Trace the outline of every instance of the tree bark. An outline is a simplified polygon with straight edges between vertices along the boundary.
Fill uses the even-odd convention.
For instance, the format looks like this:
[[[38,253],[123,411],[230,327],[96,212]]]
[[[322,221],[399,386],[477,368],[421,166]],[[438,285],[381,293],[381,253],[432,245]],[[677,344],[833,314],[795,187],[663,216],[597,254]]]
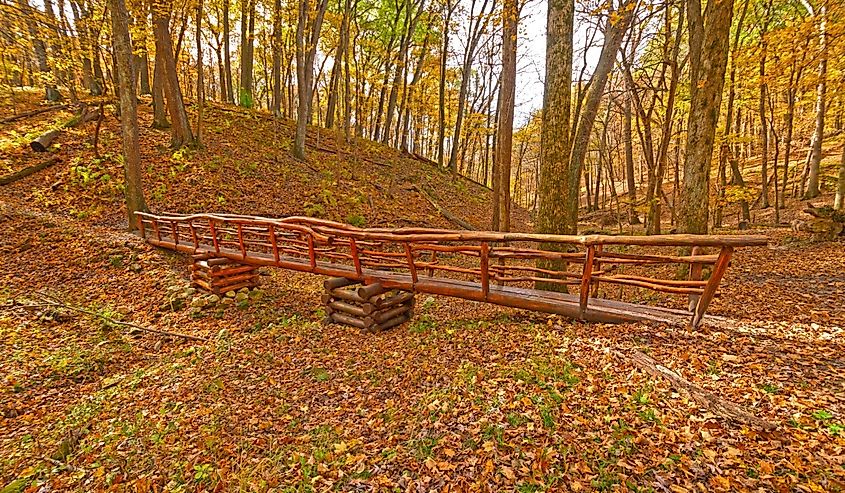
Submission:
[[[163,129],[170,128],[170,124],[167,118],[167,109],[165,105],[164,93],[163,54],[157,53],[154,61],[153,90],[152,92],[153,98],[152,104],[153,108],[153,121],[152,128]]]
[[[822,145],[824,138],[826,103],[827,70],[828,58],[827,35],[827,13],[826,6],[822,5],[819,9],[819,33],[820,57],[818,71],[818,81],[816,92],[815,119],[815,127],[812,139],[809,173],[806,192],[803,198],[810,199],[817,197],[820,193],[819,181],[820,165],[822,157]]]
[[[452,145],[449,162],[449,168],[453,173],[457,173],[457,166],[459,146],[466,103],[469,87],[472,64],[475,58],[475,53],[482,34],[485,30],[490,17],[486,10],[489,0],[483,0],[479,13],[476,19],[470,22],[470,38],[464,56],[461,82],[458,99],[456,121],[451,145]],[[491,8],[495,8],[496,0],[493,0],[493,4]]]
[[[222,0],[223,6],[223,35],[224,51],[225,73],[226,74],[225,81],[223,85],[225,95],[223,99],[234,105],[234,100],[232,76],[231,64],[230,43],[230,29],[229,6],[230,0]]]
[[[239,106],[250,108],[254,105],[253,84],[254,44],[254,26],[255,0],[241,0],[241,37],[242,41],[241,46],[241,69],[238,100]]]
[[[843,145],[842,154],[841,154],[838,178],[837,190],[834,203],[834,210],[841,210],[845,209],[845,145]]]
[[[310,21],[310,0],[304,0],[300,1],[296,38],[296,58],[298,106],[297,110],[296,133],[294,143],[294,154],[297,158],[302,160],[306,159],[305,148],[306,127],[311,115],[311,110],[313,70],[313,65],[322,24],[328,0],[317,0],[318,2],[313,22]]]
[[[176,66],[169,29],[169,16],[170,7],[169,3],[153,5],[153,20],[156,42],[157,56],[161,55],[162,59],[161,69],[165,97],[171,120],[171,146],[176,148],[192,143],[194,138],[185,109]]]
[[[516,0],[505,0],[503,4],[502,51],[502,67],[499,87],[497,133],[497,144],[495,149],[494,174],[497,178],[494,182],[494,204],[493,229],[497,231],[510,231],[510,217],[511,207],[510,186],[513,139],[513,123],[515,107],[515,93],[518,25],[519,8]]]
[[[282,28],[283,30],[282,19],[282,5],[281,0],[274,0],[272,50],[272,76],[273,82],[272,95],[272,112],[277,117],[281,116],[281,102],[282,98],[281,75],[281,53],[283,41]]]
[[[708,233],[709,196],[709,178],[716,127],[718,120],[729,46],[729,38],[733,9],[733,0],[712,0],[707,3],[706,9],[702,16],[700,0],[688,0],[688,25],[690,33],[690,90],[691,96],[684,168],[684,178],[681,191],[678,215],[678,228],[683,233]]]
[[[120,115],[123,146],[125,186],[124,192],[127,206],[128,229],[133,232],[138,225],[134,213],[147,211],[143,190],[141,174],[141,161],[138,126],[137,121],[137,102],[135,92],[132,65],[132,48],[130,42],[128,22],[128,15],[124,0],[108,0],[109,9],[111,13],[112,35],[112,41],[116,62],[116,77],[119,90]]]
[[[452,0],[447,0],[444,4],[445,14],[443,28],[443,42],[440,59],[439,88],[438,125],[437,160],[439,167],[444,167],[445,155],[445,133],[446,103],[445,99],[446,95],[446,75],[448,54],[449,38],[449,32],[453,13],[458,4],[457,0],[453,4]]]
[[[198,0],[197,5],[195,26],[196,30],[197,66],[197,106],[196,133],[195,137],[197,145],[202,145],[202,122],[204,110],[205,96],[205,91],[202,43],[202,20],[203,0]]]

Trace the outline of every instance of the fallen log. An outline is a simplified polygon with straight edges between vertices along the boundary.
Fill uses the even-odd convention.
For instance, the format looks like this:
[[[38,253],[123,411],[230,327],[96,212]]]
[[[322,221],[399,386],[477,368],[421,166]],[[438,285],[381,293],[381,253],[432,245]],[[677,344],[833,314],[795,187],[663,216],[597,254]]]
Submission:
[[[429,193],[414,185],[409,189],[416,191],[426,199],[435,209],[440,214],[449,221],[465,230],[476,231],[477,229],[474,225],[462,219],[453,213],[444,208],[437,203]]]
[[[0,179],[0,186],[2,186],[10,184],[54,165],[62,160],[57,156],[53,156],[48,159],[36,165],[31,166],[1,178]]]
[[[0,124],[10,123],[16,121],[41,114],[45,113],[59,110],[67,108],[69,106],[66,104],[64,105],[59,105],[51,106],[30,111],[22,113],[9,117],[0,120]]]
[[[63,124],[57,129],[50,130],[42,134],[30,143],[30,147],[36,152],[46,152],[51,144],[58,136],[62,129],[72,128],[91,120],[98,119],[101,115],[100,110],[89,111],[87,106],[83,106],[82,112],[76,115]]]
[[[30,143],[32,150],[36,152],[47,152],[49,148],[53,141],[57,138],[59,134],[59,130],[54,129],[46,132],[42,134]]]
[[[712,412],[728,419],[767,430],[772,430],[777,428],[776,424],[767,421],[754,415],[740,406],[725,400],[694,383],[690,382],[671,370],[661,365],[640,351],[634,350],[630,356],[625,355],[618,351],[614,351],[617,356],[630,361],[637,367],[653,376],[665,379],[676,389],[687,391],[699,405],[706,408]]]

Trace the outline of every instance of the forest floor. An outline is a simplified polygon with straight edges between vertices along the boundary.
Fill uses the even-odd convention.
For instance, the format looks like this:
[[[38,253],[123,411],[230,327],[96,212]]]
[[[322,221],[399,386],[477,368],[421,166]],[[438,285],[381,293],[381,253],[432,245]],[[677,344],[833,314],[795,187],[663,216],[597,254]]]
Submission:
[[[551,316],[439,297],[418,300],[418,313],[406,327],[374,335],[320,322],[321,278],[273,269],[263,272],[260,291],[237,302],[200,306],[201,295],[188,286],[188,258],[151,247],[127,232],[120,196],[119,128],[112,115],[103,122],[98,159],[90,144],[93,122],[68,132],[57,141],[61,163],[0,190],[0,480],[0,491],[513,491],[845,491],[845,249],[842,242],[819,242],[784,228],[755,229],[771,238],[769,248],[739,249],[710,311],[729,319],[697,330],[650,324],[585,324]],[[361,144],[360,157],[315,151],[307,164],[289,159],[290,125],[238,110],[209,110],[204,150],[173,153],[167,149],[168,133],[148,130],[149,112],[143,108],[142,140],[149,202],[153,211],[216,211],[278,215],[309,213],[369,226],[399,225],[451,226],[411,186],[425,187],[448,207],[479,226],[488,221],[489,191],[380,146]],[[629,357],[637,349],[689,380],[778,426],[771,432],[732,422],[701,408],[688,394],[637,369]],[[70,115],[53,113],[0,126],[0,174],[43,160],[24,147],[32,136]],[[207,343],[129,331],[97,318],[47,307],[23,309],[12,300],[34,300],[43,291],[105,317],[209,339]],[[528,214],[516,210],[515,225],[529,230]]]

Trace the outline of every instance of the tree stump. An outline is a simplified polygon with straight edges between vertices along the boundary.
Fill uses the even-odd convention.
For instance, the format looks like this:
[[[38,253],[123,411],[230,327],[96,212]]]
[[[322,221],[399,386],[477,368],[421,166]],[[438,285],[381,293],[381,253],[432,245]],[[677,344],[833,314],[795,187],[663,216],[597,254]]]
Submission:
[[[367,332],[378,332],[398,326],[410,320],[413,314],[414,300],[414,293],[397,290],[386,290],[379,284],[361,285],[356,281],[344,278],[330,278],[324,282],[325,293],[321,298],[326,307],[326,316],[325,323],[335,323],[355,327]]]

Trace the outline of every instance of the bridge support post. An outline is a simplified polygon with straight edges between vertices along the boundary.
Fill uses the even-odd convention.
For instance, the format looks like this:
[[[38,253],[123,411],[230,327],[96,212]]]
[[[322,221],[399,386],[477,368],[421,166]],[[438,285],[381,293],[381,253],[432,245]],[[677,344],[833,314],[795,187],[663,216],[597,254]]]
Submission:
[[[325,323],[336,323],[356,327],[366,332],[379,332],[402,324],[410,320],[413,314],[414,298],[414,293],[397,290],[385,290],[380,284],[376,283],[360,287],[358,281],[344,278],[330,278],[324,282],[325,293],[322,297],[326,312]]]
[[[256,266],[242,264],[227,258],[216,257],[208,254],[195,255],[191,270],[191,281],[193,286],[218,295],[222,295],[231,291],[235,291],[245,288],[251,289],[258,286],[259,273]]]

